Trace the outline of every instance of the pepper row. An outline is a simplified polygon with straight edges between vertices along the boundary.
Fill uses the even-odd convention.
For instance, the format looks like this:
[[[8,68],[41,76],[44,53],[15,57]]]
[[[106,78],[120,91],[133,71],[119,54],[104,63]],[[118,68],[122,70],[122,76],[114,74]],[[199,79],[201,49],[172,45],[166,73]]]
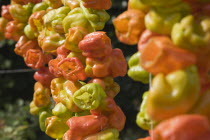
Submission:
[[[10,5],[2,6],[0,22],[0,39],[11,39],[17,41],[14,52],[24,58],[26,65],[31,68],[37,70],[34,75],[34,79],[37,81],[34,86],[33,100],[30,105],[30,113],[39,117],[40,129],[52,138],[59,140],[119,140],[119,131],[124,128],[126,118],[120,107],[115,103],[114,98],[120,91],[120,86],[114,81],[114,77],[123,76],[127,73],[127,64],[122,52],[120,49],[113,49],[110,38],[104,32],[96,30],[102,30],[105,24],[109,19],[109,15],[105,10],[109,9],[112,4],[111,0],[43,0],[12,0]]]
[[[143,100],[140,107],[140,111],[137,115],[136,122],[142,128],[150,131],[150,136],[138,140],[206,140],[210,139],[210,113],[209,109],[210,101],[210,30],[210,19],[209,15],[210,11],[209,7],[210,3],[208,0],[152,0],[129,0],[128,5],[128,9],[117,17],[113,22],[115,27],[116,35],[121,42],[131,45],[138,44],[138,51],[130,59],[128,63],[129,67],[128,74],[133,80],[147,83],[151,80],[149,91],[143,93]]]

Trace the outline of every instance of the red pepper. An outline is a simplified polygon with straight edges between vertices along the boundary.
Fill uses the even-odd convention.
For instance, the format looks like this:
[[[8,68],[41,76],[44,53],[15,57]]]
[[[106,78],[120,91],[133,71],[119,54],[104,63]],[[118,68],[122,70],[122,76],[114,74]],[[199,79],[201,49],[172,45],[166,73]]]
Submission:
[[[1,15],[1,16],[10,21],[13,20],[13,19],[9,11],[9,9],[10,5],[4,5],[0,8],[2,8]]]

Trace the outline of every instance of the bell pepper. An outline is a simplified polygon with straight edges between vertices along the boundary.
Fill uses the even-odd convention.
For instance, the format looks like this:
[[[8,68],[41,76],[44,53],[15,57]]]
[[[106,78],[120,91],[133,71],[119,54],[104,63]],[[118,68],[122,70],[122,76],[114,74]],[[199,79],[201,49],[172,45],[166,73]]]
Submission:
[[[68,13],[67,17],[65,17],[62,23],[63,23],[64,31],[67,33],[69,29],[69,28],[81,26],[82,27],[88,29],[88,31],[101,30],[103,29],[105,24],[109,19],[110,18],[108,13],[107,13],[103,10],[98,10],[88,9],[80,5],[82,7],[75,8]]]
[[[129,45],[134,45],[138,43],[140,35],[144,31],[145,27],[144,20],[145,15],[142,11],[134,9],[129,9],[121,14],[116,18],[113,21],[113,23],[115,28],[115,32],[118,39],[122,42]]]
[[[71,10],[75,8],[80,7],[80,1],[78,0],[61,0],[64,6],[69,6]]]
[[[48,5],[54,9],[56,9],[62,6],[62,4],[61,0],[43,0],[44,2],[48,4]]]
[[[82,140],[119,140],[119,131],[116,129],[106,129],[102,131],[95,134],[84,137]]]
[[[100,85],[105,91],[108,97],[110,97],[114,98],[120,91],[120,87],[115,81],[114,83],[114,79],[111,77],[107,77],[103,78],[95,78],[89,81],[88,83],[96,83]]]
[[[61,7],[57,9],[50,10],[48,13],[43,16],[44,23],[45,27],[49,30],[53,30],[58,33],[64,33],[63,24],[62,26],[62,21],[67,15],[70,11],[70,8],[65,6],[64,6],[62,7]]]
[[[140,52],[136,52],[135,54],[131,56],[128,62],[129,68],[128,72],[128,76],[132,78],[133,80],[138,81],[139,81],[146,84],[149,83],[149,72],[148,72],[143,68],[141,66],[140,56],[141,54]]]
[[[82,40],[83,40],[84,36],[88,34],[88,32],[85,28],[81,27],[72,27],[74,28],[70,28],[68,32],[65,36],[66,36],[65,47],[70,50],[74,52],[82,52],[78,47],[79,42]]]
[[[48,5],[44,2],[40,2],[40,3],[35,4],[33,8],[32,13],[39,12],[37,11],[48,10],[46,9],[50,6]]]
[[[16,21],[11,21],[7,23],[4,35],[6,37],[4,38],[11,39],[17,41],[18,41],[21,36],[24,35],[24,32],[23,32],[25,25],[24,23],[20,23]]]
[[[150,72],[155,75],[159,73],[163,73],[166,74],[177,70],[186,68],[187,67],[196,63],[196,58],[194,54],[186,50],[178,48],[178,47],[174,45],[170,39],[170,38],[163,36],[159,36],[161,37],[155,37],[151,38],[141,51],[140,59],[141,61],[141,65],[146,71]]]
[[[146,28],[152,31],[157,33],[170,35],[171,33],[172,28],[174,24],[179,22],[182,18],[190,13],[190,6],[185,3],[180,3],[173,6],[164,8],[162,7],[157,8],[152,8],[149,13],[145,16],[145,24]],[[160,28],[161,27],[163,28]]]
[[[180,23],[176,23],[173,28],[171,35],[172,39],[174,43],[175,44],[182,48],[187,49],[191,51],[197,51],[195,50],[209,45],[210,35],[210,18],[206,18],[201,21],[198,23],[192,15],[190,15],[183,18]]]
[[[46,11],[45,10],[41,10],[41,11],[34,12],[29,18],[28,22],[30,26],[35,33],[41,32],[43,29],[44,28],[43,24],[44,26],[43,17],[46,13]]]
[[[82,52],[83,56],[93,58],[99,58],[110,55],[112,51],[112,47],[110,38],[106,35],[106,33],[101,31],[97,31],[89,34],[84,37],[82,41],[79,42],[79,46],[78,46],[81,51],[82,49]]]
[[[33,31],[33,30],[30,25],[26,25],[24,29],[24,33],[27,37],[27,38],[31,39],[35,39],[37,35],[37,33]]]
[[[102,9],[106,10],[110,9],[110,8],[112,5],[112,1],[110,0],[82,0],[83,2],[84,7],[93,9],[98,10],[104,10]]]
[[[13,19],[9,11],[9,9],[11,5],[4,5],[2,6],[1,7],[1,16],[9,21],[13,20]]]
[[[30,40],[25,36],[21,36],[17,43],[16,42],[15,48],[14,50],[16,54],[21,56],[24,57],[25,57],[26,53],[29,49],[34,49],[39,48],[38,43],[36,40]]]
[[[41,68],[37,71],[34,73],[34,79],[38,82],[42,84],[44,86],[48,88],[50,88],[50,85],[53,78],[55,78],[50,72],[48,67],[43,67]]]
[[[134,9],[142,11],[145,13],[147,13],[148,12],[150,7],[149,6],[142,3],[142,1],[138,0],[129,0],[128,3],[128,9]]]
[[[48,117],[45,122],[46,128],[46,129],[45,133],[49,136],[55,139],[60,138],[62,138],[64,134],[68,129],[68,126],[66,124],[67,119],[56,117],[58,116],[51,116],[53,117]]]
[[[65,79],[71,80],[74,81],[80,80],[84,80],[86,79],[86,75],[84,70],[84,66],[83,65],[77,57],[74,57],[70,58],[65,58],[58,63],[58,67],[62,73]]]
[[[92,83],[88,83],[90,84],[87,84],[83,86],[78,90],[74,93],[73,98],[74,103],[81,109],[84,110],[90,110],[95,109],[99,106],[101,102],[106,96],[106,94],[102,87],[98,84]]]
[[[178,140],[206,140],[210,139],[210,127],[208,119],[206,117],[199,115],[179,115],[177,116],[164,121],[157,125],[153,131],[153,136],[155,140]]]
[[[44,54],[41,49],[29,49],[26,53],[25,58],[24,56],[24,60],[27,66],[32,68],[33,69],[38,69],[42,67],[46,64],[52,59],[52,55],[50,54]]]
[[[50,90],[50,89],[43,86],[41,83],[37,82],[36,82],[34,86],[34,93],[33,98],[34,104],[38,107],[45,107],[49,106],[50,102],[51,104],[50,97],[50,93],[51,95]]]
[[[39,113],[39,124],[41,131],[45,132],[46,130],[46,120],[47,118],[52,116],[52,114],[47,111],[43,111]]]
[[[157,124],[158,123],[150,119],[149,115],[147,113],[147,101],[149,92],[146,92],[144,93],[142,99],[143,97],[142,102],[140,107],[140,111],[137,115],[136,120],[137,125],[141,128],[146,130],[150,130],[152,125],[154,128]]]
[[[54,108],[52,110],[52,114],[58,117],[63,118],[67,118],[67,119],[72,117],[73,115],[73,113],[66,108],[66,106],[61,103],[57,103],[59,104],[56,104]]]
[[[80,140],[84,137],[89,135],[94,134],[102,130],[107,127],[107,123],[108,121],[107,117],[103,116],[87,115],[88,116],[74,117],[71,118],[66,122],[70,129],[67,131],[63,138],[65,140]]]
[[[23,23],[27,23],[28,20],[30,15],[31,15],[34,4],[30,3],[26,4],[28,5],[13,4],[9,7],[9,11],[13,19],[17,21],[18,22]]]
[[[147,108],[147,112],[149,116],[152,120],[159,121],[190,111],[197,101],[198,101],[200,89],[199,80],[196,67],[195,66],[191,66],[183,70],[178,70],[174,72],[164,75],[161,73],[155,76],[153,80],[152,81],[152,85],[149,91],[146,103]]]

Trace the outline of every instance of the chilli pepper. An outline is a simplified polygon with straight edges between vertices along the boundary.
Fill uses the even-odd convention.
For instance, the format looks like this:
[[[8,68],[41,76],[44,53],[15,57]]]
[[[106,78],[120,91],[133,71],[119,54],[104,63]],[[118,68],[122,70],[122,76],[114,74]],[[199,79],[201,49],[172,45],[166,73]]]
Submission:
[[[13,20],[13,19],[9,11],[9,9],[11,5],[4,5],[0,8],[2,9],[1,13],[1,17],[5,18],[6,19],[9,21]]]

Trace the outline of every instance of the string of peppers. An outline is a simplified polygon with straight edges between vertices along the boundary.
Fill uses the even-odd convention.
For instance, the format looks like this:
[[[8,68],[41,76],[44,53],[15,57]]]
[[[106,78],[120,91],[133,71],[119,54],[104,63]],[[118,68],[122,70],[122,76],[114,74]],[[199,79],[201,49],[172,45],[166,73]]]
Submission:
[[[122,42],[131,45],[138,44],[138,51],[130,59],[128,63],[129,66],[128,75],[135,80],[145,83],[149,83],[149,76],[152,75],[152,80],[149,90],[143,94],[143,100],[140,107],[140,111],[137,115],[136,122],[142,128],[150,131],[150,136],[138,139],[141,140],[210,140],[210,75],[210,0],[129,0],[128,9],[120,15],[113,21],[118,39]]]
[[[2,6],[0,22],[0,39],[11,39],[17,41],[14,51],[18,55],[22,56],[27,66],[33,69],[37,70],[34,75],[35,80],[33,100],[30,105],[30,113],[38,116],[41,130],[51,137],[58,140],[119,140],[119,132],[124,128],[126,118],[119,106],[115,104],[114,97],[120,92],[120,86],[114,81],[113,77],[124,76],[127,71],[127,65],[121,49],[113,49],[110,38],[104,32],[96,30],[102,30],[105,24],[110,18],[106,10],[110,8],[112,4],[111,0],[12,0],[10,5]]]

